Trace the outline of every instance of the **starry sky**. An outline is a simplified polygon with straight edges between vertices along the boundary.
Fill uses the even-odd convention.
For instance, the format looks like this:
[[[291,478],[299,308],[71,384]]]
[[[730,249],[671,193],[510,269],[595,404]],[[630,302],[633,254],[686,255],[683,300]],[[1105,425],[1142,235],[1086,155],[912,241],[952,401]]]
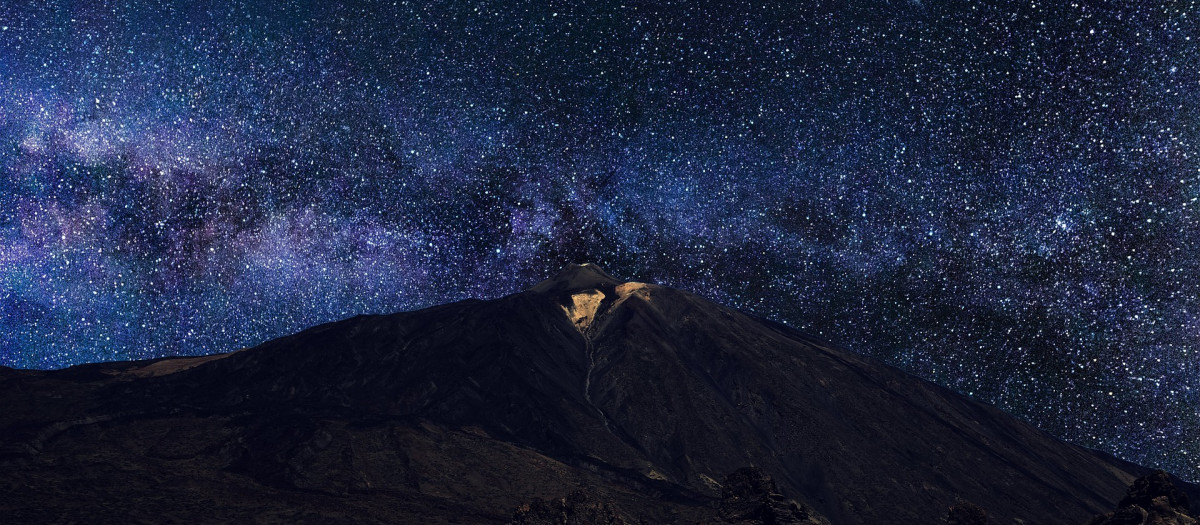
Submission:
[[[133,0],[11,1],[0,3],[0,365],[44,369],[88,362],[225,352],[353,314],[408,310],[470,297],[491,298],[521,290],[570,262],[593,261],[619,277],[668,284],[796,327],[1006,409],[1065,439],[1197,479],[1200,475],[1200,10],[1196,2],[1000,1],[593,1],[447,0],[378,2]]]

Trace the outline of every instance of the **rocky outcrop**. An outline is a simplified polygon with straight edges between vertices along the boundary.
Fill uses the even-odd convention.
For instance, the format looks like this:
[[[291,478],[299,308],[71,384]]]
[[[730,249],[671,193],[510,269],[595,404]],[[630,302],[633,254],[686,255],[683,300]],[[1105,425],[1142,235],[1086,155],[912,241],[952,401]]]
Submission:
[[[745,467],[729,475],[722,486],[722,500],[714,514],[698,522],[707,525],[830,525],[829,521],[817,514],[810,508],[783,495],[772,478],[759,468]],[[619,512],[611,501],[604,501],[583,491],[577,490],[567,496],[549,501],[537,499],[519,506],[514,512],[510,525],[630,525],[650,523],[651,521],[631,518]]]
[[[1189,499],[1185,493],[1178,489],[1166,472],[1160,471],[1139,478],[1130,486],[1125,496],[1119,503],[1116,511],[1094,517],[1088,525],[1195,525],[1200,523],[1195,517],[1189,515],[1190,509]]]
[[[990,525],[993,523],[989,518],[985,510],[979,506],[970,502],[963,501],[956,504],[949,509],[942,522],[945,525]]]
[[[808,507],[789,499],[779,491],[774,480],[759,468],[748,467],[737,470],[727,477],[723,487],[719,518],[715,523],[746,525],[767,525],[818,524],[829,525],[829,521],[818,515]]]
[[[637,525],[618,513],[611,502],[601,501],[583,491],[576,490],[564,497],[550,500],[536,499],[517,508],[509,525]]]

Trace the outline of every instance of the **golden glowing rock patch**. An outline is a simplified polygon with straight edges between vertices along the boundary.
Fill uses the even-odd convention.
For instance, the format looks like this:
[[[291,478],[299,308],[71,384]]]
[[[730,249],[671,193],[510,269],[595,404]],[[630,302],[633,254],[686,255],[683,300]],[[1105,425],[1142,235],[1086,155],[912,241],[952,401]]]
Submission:
[[[637,282],[627,282],[621,284],[616,287],[616,292],[619,298],[624,298],[632,294],[637,294],[649,300],[651,286],[645,283]]]
[[[583,332],[591,325],[601,304],[605,297],[603,293],[598,290],[593,289],[591,290],[586,290],[575,293],[570,296],[570,302],[561,306],[569,319],[573,322],[577,329]]]

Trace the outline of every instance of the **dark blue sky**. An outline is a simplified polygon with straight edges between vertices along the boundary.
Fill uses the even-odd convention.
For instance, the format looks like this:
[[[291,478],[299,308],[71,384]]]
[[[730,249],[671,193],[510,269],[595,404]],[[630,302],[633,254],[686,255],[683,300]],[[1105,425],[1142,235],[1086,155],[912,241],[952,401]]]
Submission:
[[[672,285],[787,323],[1007,409],[1068,440],[1200,478],[1200,161],[1200,8],[1186,1],[1112,8],[1112,2],[547,2],[164,2],[4,2],[0,19],[0,365],[50,369],[92,361],[223,352],[353,314],[413,309],[467,297],[495,297],[522,289],[571,261],[595,261],[617,276]]]

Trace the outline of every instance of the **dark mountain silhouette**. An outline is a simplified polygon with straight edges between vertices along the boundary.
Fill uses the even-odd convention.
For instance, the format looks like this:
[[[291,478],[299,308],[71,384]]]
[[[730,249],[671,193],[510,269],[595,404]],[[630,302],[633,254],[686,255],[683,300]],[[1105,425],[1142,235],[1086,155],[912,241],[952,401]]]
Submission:
[[[997,523],[1081,523],[1113,506],[1129,484],[1150,470],[1056,440],[1004,412],[785,327],[670,288],[617,280],[593,265],[573,266],[523,292],[491,301],[471,300],[393,315],[362,316],[317,327],[240,352],[204,357],[86,365],[53,372],[0,369],[0,494],[0,513],[19,523],[64,522],[509,523],[525,507],[528,524],[560,519],[561,523],[934,523],[960,502],[974,502]]]

